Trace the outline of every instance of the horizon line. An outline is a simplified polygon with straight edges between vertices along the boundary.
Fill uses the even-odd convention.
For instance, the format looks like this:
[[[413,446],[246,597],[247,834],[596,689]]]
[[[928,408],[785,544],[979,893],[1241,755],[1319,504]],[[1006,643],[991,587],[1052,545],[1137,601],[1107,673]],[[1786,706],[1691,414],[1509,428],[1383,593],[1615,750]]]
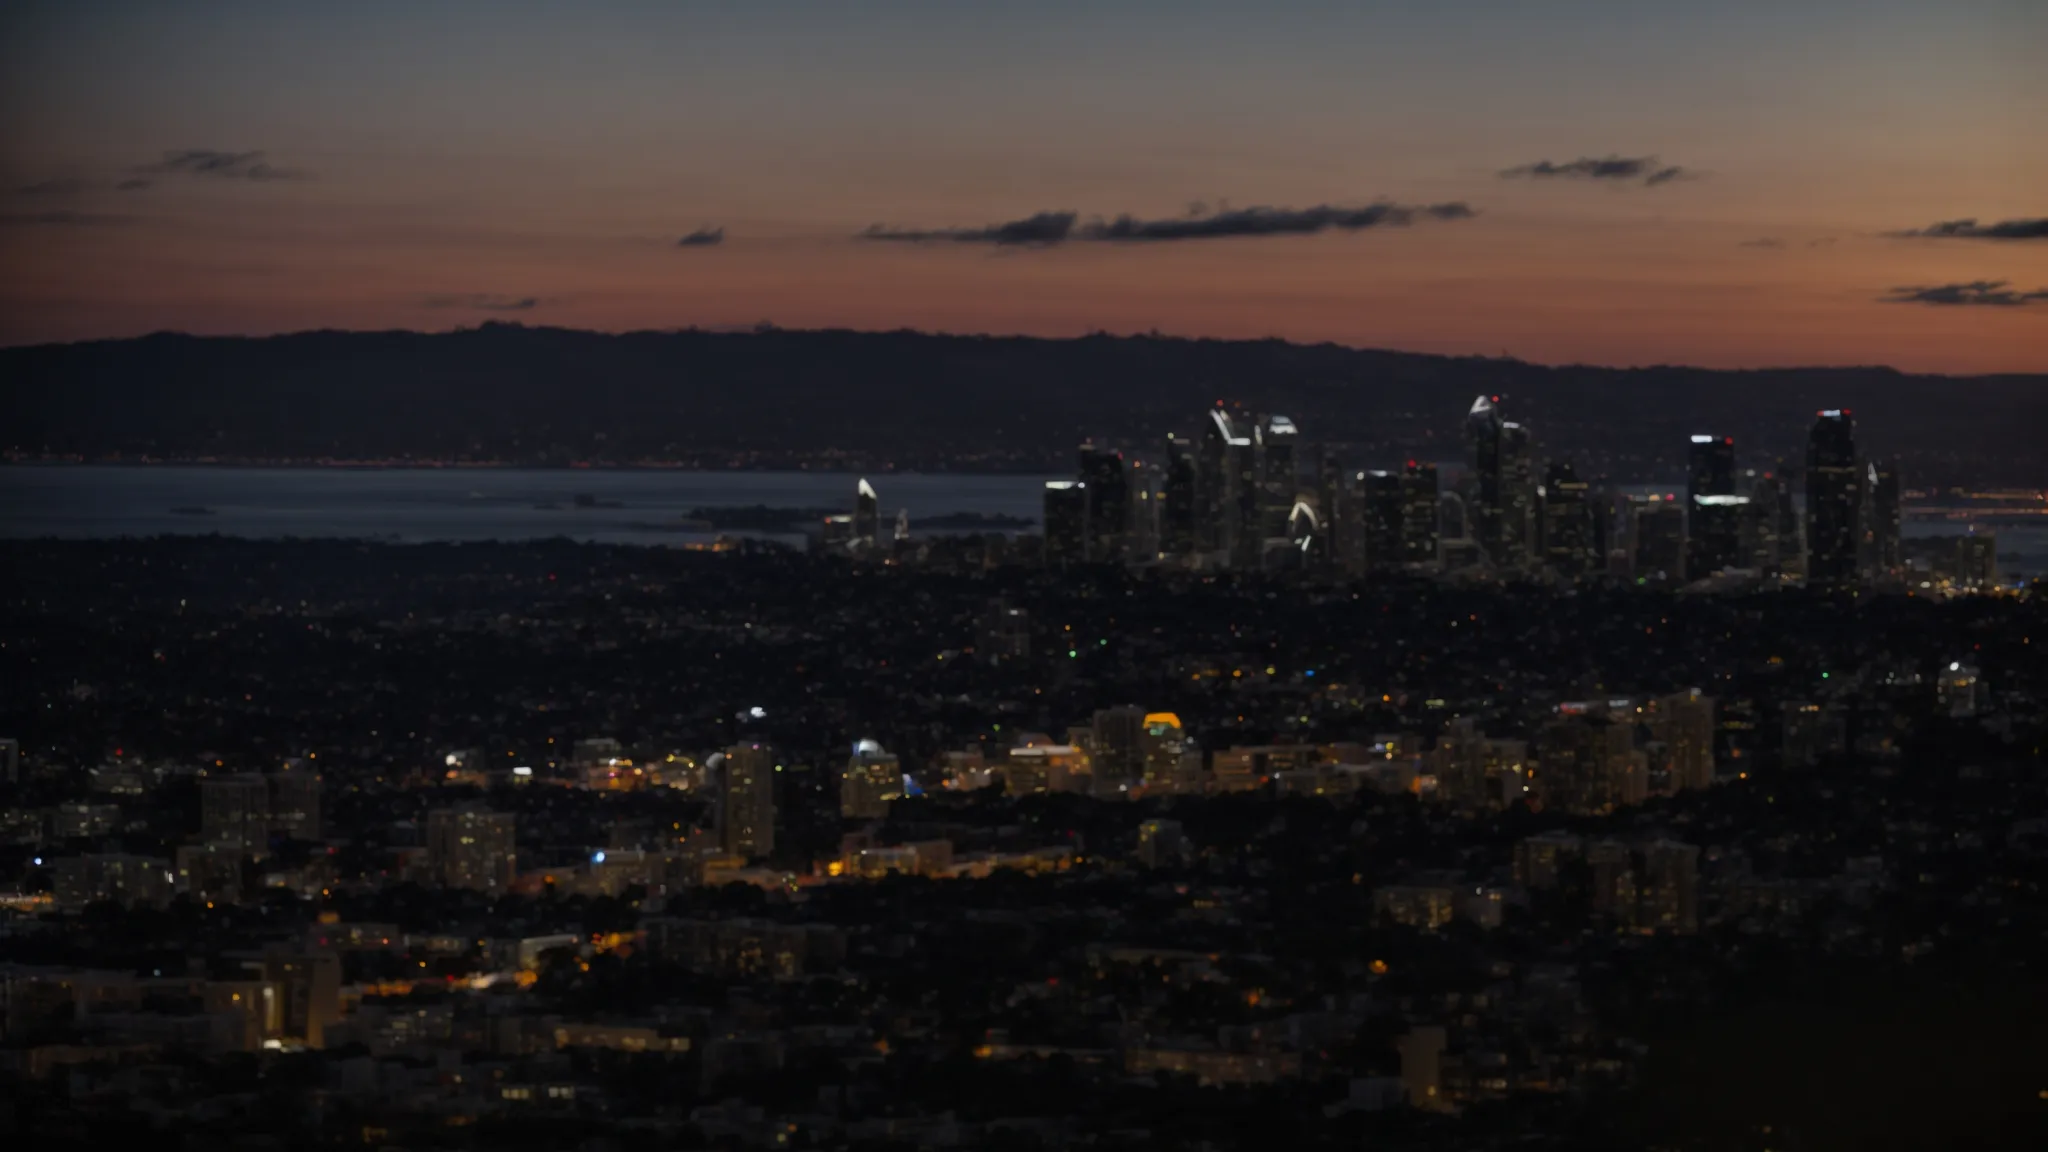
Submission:
[[[1345,352],[1512,365],[1549,371],[1647,372],[1678,371],[1728,375],[1785,372],[1883,372],[1903,377],[1948,380],[1973,380],[2048,377],[2048,366],[2032,371],[1957,373],[1907,371],[1889,364],[1782,364],[1750,367],[1718,368],[1684,363],[1604,364],[1581,361],[1545,362],[1519,357],[1504,351],[1500,354],[1436,352],[1344,343],[1336,340],[1306,341],[1281,337],[1227,337],[1179,334],[1152,329],[1120,333],[1102,329],[1074,336],[1052,336],[1020,332],[967,332],[925,328],[785,327],[766,320],[754,324],[688,325],[666,328],[600,329],[493,319],[444,329],[322,327],[263,333],[201,333],[165,328],[135,335],[12,344],[0,341],[0,354],[136,342],[168,338],[223,341],[281,340],[314,336],[376,336],[453,337],[497,329],[621,339],[650,336],[699,336],[752,337],[778,335],[916,336],[924,339],[1010,341],[1052,344],[1104,339],[1122,341],[1148,340],[1188,344],[1254,345],[1276,344],[1305,349],[1333,349]]]

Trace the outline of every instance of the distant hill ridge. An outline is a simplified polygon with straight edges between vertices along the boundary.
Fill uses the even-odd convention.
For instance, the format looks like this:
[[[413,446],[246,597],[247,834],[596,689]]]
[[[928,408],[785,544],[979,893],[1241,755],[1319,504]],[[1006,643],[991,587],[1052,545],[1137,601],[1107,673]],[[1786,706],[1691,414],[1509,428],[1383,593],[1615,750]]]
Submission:
[[[1622,479],[1670,476],[1692,432],[1734,435],[1746,457],[1796,456],[1817,407],[1852,407],[1866,452],[1902,458],[1910,483],[2048,483],[2048,376],[1917,377],[1881,367],[1725,371],[1680,367],[1617,369],[1284,343],[1102,335],[1067,339],[831,330],[683,331],[614,334],[495,323],[448,333],[317,331],[261,338],[174,335],[0,350],[0,449],[18,456],[385,460],[485,460],[529,464],[681,462],[696,466],[1003,469],[1067,468],[1077,442],[1091,436],[1153,452],[1169,431],[1193,429],[1202,409],[1221,399],[1295,417],[1306,441],[1342,444],[1347,464],[1457,458],[1462,415],[1475,393],[1503,393],[1509,416],[1529,424],[1546,453]]]

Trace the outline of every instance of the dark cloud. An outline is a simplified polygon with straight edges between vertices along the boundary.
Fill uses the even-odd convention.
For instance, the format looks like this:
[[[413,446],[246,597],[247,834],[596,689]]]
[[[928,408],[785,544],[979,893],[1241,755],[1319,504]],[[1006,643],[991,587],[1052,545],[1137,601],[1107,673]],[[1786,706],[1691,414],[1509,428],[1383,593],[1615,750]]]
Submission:
[[[1689,177],[1689,170],[1673,165],[1662,165],[1656,156],[1630,157],[1611,155],[1603,158],[1585,157],[1561,163],[1545,160],[1501,170],[1497,175],[1507,179],[1574,179],[1613,182],[1637,182],[1652,187]]]
[[[152,187],[154,182],[148,179],[138,177],[122,180],[115,185],[115,189],[119,191],[133,191],[146,190]]]
[[[721,227],[707,227],[698,229],[680,238],[676,244],[680,247],[707,247],[722,244],[725,238],[725,229]]]
[[[1767,249],[1781,249],[1785,247],[1784,241],[1774,237],[1761,237],[1740,242],[1738,246],[1750,248]]]
[[[38,196],[71,196],[79,194],[85,190],[84,182],[74,179],[52,179],[17,187],[14,192],[21,195]]]
[[[48,211],[32,213],[0,213],[0,225],[19,226],[91,227],[124,225],[133,222],[134,218],[126,215],[64,211]]]
[[[467,293],[463,294],[431,296],[426,298],[423,303],[430,308],[449,308],[498,312],[529,311],[539,306],[539,299],[531,296],[521,297],[484,293]]]
[[[1357,231],[1383,226],[1406,227],[1419,218],[1453,220],[1469,218],[1476,213],[1462,201],[1423,206],[1408,206],[1386,203],[1350,208],[1323,205],[1302,209],[1252,207],[1177,218],[1144,220],[1125,215],[1106,223],[1092,224],[1082,231],[1084,239],[1121,242],[1171,241],[1250,236],[1308,235],[1331,231]]]
[[[2000,307],[2012,307],[2048,303],[2048,288],[2027,292],[2013,290],[2005,280],[1988,280],[1933,286],[1892,287],[1882,299],[1887,302],[1944,306],[1978,305]]]
[[[188,149],[166,152],[159,162],[137,168],[138,172],[160,174],[181,174],[219,178],[264,181],[303,179],[307,174],[294,170],[277,167],[265,161],[263,151],[232,152],[206,149]]]
[[[1422,206],[1379,203],[1361,207],[1318,206],[1302,209],[1259,207],[1192,212],[1183,217],[1144,219],[1128,215],[1080,224],[1074,211],[1043,212],[1019,220],[973,229],[909,230],[877,225],[860,234],[863,239],[923,242],[944,242],[1043,247],[1069,242],[1147,243],[1237,237],[1308,235],[1331,231],[1358,231],[1381,226],[1407,226],[1420,219],[1457,220],[1475,216],[1475,211],[1461,201]]]
[[[1900,231],[1887,234],[1896,237],[2002,240],[2048,240],[2048,217],[2015,219],[1980,225],[1975,218],[1967,218],[1940,222],[1922,229]]]
[[[979,228],[943,229],[930,230],[904,229],[879,224],[871,226],[858,235],[865,240],[923,243],[946,242],[1011,246],[1051,246],[1067,240],[1073,232],[1079,214],[1071,211],[1040,212],[1026,218]]]

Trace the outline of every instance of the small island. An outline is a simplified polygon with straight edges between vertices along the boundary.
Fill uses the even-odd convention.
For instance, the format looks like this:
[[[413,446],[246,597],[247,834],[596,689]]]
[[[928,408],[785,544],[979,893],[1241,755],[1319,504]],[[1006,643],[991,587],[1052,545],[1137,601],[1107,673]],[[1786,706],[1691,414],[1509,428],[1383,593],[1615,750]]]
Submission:
[[[1013,531],[1031,527],[1037,523],[1036,519],[999,513],[986,513],[964,511],[911,519],[911,527],[918,530],[956,532]]]
[[[633,531],[670,533],[708,533],[714,530],[712,525],[700,520],[679,520],[675,521],[628,521],[621,526]]]
[[[690,509],[683,517],[686,521],[720,531],[744,531],[770,533],[792,533],[813,529],[828,517],[847,514],[851,509],[832,507],[783,507],[751,505],[731,507],[699,507]],[[1037,522],[1030,518],[997,513],[957,511],[933,516],[911,518],[910,525],[914,530],[930,532],[966,532],[1015,531],[1031,527]],[[895,520],[893,513],[882,516],[883,531],[892,531]]]
[[[699,507],[690,509],[683,518],[722,531],[746,531],[772,533],[790,533],[803,531],[829,516],[843,513],[845,509],[808,507],[777,507],[762,505],[729,507]]]

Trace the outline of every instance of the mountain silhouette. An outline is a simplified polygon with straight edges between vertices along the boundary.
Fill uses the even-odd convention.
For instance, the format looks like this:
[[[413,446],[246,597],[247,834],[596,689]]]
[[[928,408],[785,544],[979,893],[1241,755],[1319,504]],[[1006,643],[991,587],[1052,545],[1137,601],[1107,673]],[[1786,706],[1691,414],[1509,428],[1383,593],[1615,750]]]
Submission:
[[[318,331],[258,338],[177,335],[0,349],[0,449],[19,457],[211,459],[484,460],[531,464],[680,462],[701,467],[820,467],[983,470],[1068,468],[1083,437],[1126,445],[1141,457],[1220,400],[1293,416],[1308,441],[1338,445],[1347,465],[1461,457],[1460,419],[1475,393],[1501,394],[1510,417],[1530,426],[1546,454],[1622,480],[1673,477],[1690,433],[1730,434],[1753,463],[1799,456],[1816,408],[1851,407],[1865,453],[1899,458],[1910,483],[2048,483],[2048,376],[1914,377],[1884,368],[1772,369],[1543,367],[1506,359],[1443,356],[1282,342],[1098,336],[1070,339],[933,335],[907,331],[591,332],[490,322],[450,333]]]

